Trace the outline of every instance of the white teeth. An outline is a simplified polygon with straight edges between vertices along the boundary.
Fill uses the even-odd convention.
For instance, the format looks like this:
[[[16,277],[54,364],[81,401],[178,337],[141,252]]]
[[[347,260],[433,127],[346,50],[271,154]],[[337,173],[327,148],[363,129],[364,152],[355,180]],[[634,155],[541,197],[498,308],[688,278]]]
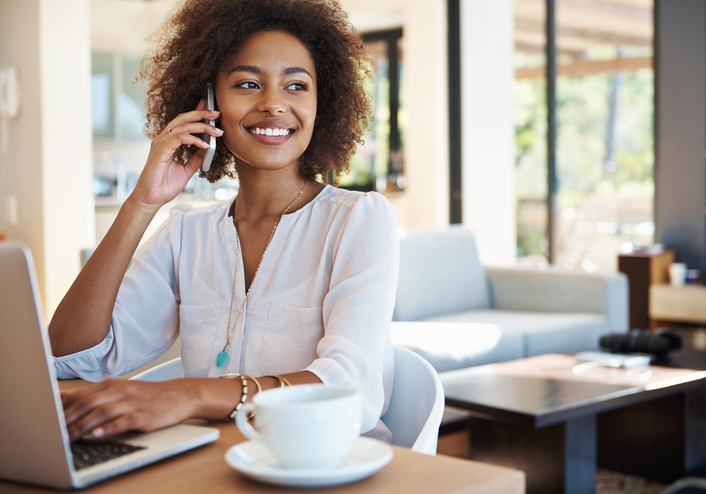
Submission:
[[[292,132],[288,129],[276,128],[265,128],[267,129],[259,128],[251,128],[251,132],[257,135],[276,136],[285,136],[290,134]]]

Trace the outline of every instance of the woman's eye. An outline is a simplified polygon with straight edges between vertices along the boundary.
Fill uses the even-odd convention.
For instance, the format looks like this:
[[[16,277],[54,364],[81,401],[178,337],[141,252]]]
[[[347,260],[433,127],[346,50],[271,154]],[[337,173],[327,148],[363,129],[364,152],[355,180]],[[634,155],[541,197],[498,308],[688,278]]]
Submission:
[[[249,89],[256,89],[259,87],[258,84],[252,81],[246,81],[235,84],[237,85],[234,86],[238,88]]]
[[[306,83],[300,82],[290,84],[285,88],[289,90],[300,91],[304,91],[308,89],[308,85]]]

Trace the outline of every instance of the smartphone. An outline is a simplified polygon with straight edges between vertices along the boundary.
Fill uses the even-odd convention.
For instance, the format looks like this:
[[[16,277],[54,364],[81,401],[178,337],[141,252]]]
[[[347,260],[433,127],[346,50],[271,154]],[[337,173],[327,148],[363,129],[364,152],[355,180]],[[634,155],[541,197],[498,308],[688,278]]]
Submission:
[[[582,351],[575,354],[578,361],[583,363],[590,362],[601,362],[605,366],[612,367],[629,368],[650,365],[651,361],[651,356],[643,354],[620,354],[596,351]]]
[[[201,133],[201,139],[210,146],[205,149],[201,149],[202,163],[202,169],[204,173],[209,170],[216,150],[216,137],[207,133]],[[206,110],[212,111],[216,110],[214,88],[212,83],[207,83],[206,93],[204,98],[206,103]],[[215,120],[206,119],[202,122],[215,126]]]

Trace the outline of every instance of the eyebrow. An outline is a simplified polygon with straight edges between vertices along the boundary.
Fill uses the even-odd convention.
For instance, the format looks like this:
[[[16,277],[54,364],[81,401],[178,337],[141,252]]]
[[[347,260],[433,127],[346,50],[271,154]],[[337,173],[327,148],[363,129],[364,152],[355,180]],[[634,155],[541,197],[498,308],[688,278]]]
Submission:
[[[242,65],[231,68],[227,71],[229,75],[235,72],[245,72],[259,75],[263,73],[262,69],[256,66]],[[313,79],[313,75],[308,71],[302,67],[295,66],[293,67],[288,67],[282,71],[282,75],[290,75],[299,73],[303,73],[307,75]]]

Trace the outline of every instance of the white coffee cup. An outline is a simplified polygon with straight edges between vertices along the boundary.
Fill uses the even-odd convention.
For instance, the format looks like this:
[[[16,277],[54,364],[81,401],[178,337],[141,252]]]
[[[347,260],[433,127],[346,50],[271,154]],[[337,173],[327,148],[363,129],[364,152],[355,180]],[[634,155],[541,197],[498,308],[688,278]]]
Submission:
[[[680,287],[684,285],[685,280],[687,272],[687,265],[684,263],[672,263],[669,267],[670,281],[672,286],[676,287]]]
[[[360,392],[354,388],[321,385],[314,384],[272,389],[256,394],[251,403],[246,403],[236,414],[236,423],[241,432],[249,439],[261,442],[273,453],[279,465],[285,468],[310,469],[321,468],[334,468],[339,466],[358,438],[362,416],[362,404]],[[255,412],[255,423],[257,430],[247,422],[251,412]]]

